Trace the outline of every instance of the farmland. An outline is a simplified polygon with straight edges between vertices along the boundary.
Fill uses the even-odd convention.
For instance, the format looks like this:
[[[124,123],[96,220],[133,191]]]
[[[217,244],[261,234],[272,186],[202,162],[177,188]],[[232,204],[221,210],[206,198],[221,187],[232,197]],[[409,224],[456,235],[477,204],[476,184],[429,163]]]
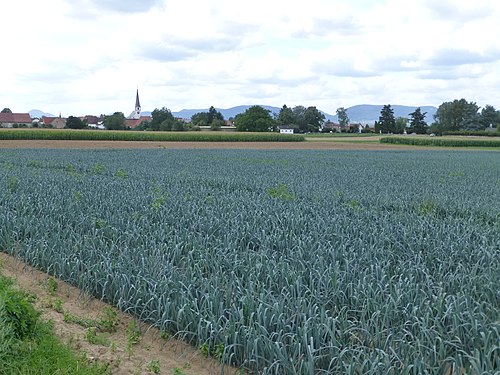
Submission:
[[[0,129],[0,140],[35,140],[58,141],[125,141],[130,142],[134,141],[193,142],[299,142],[304,141],[304,137],[299,135],[292,135],[264,132],[257,133],[243,132],[166,132],[122,131],[110,131],[55,129]]]
[[[2,149],[0,153],[0,249],[82,289],[206,351],[224,362],[263,374],[311,374],[322,373],[371,374],[416,374],[466,370],[470,373],[493,373],[500,369],[500,271],[500,161],[496,153],[444,151],[218,150],[24,150]]]

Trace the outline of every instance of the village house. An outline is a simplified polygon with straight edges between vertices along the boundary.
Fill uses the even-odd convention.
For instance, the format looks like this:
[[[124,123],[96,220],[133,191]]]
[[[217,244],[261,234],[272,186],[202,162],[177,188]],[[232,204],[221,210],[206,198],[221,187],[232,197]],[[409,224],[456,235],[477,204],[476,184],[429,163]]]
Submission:
[[[8,128],[21,127],[31,127],[32,123],[31,117],[29,113],[13,113],[7,112],[9,113],[0,113],[0,127]]]
[[[294,128],[290,126],[278,126],[280,134],[294,134]]]
[[[98,117],[99,116],[91,115],[88,115],[80,117],[80,119],[88,128],[93,129],[98,129],[102,130],[106,128],[104,127],[103,123],[103,119],[102,115]]]
[[[343,132],[350,133],[359,133],[360,131],[363,127],[362,125],[358,123],[350,124],[346,126],[341,126],[340,124],[329,121],[325,123],[323,127],[323,131],[329,131],[333,133],[335,132],[339,133]]]
[[[141,125],[144,122],[151,122],[152,118],[151,116],[143,116],[142,114],[139,118],[135,119],[129,119],[131,118],[125,119],[125,120],[124,124],[126,128],[134,129]]]
[[[43,128],[44,127],[50,127],[54,128],[59,129],[65,128],[66,124],[66,118],[61,117],[61,115],[58,117],[54,117],[42,116],[42,120],[41,120]]]
[[[334,132],[341,132],[341,126],[340,124],[329,121],[323,125],[323,130]]]

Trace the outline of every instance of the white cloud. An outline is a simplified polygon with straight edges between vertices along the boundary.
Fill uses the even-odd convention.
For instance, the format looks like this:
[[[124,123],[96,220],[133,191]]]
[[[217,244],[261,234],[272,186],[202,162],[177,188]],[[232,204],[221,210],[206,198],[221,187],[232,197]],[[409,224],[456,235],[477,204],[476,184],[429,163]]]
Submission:
[[[385,103],[420,105],[441,103],[462,96],[481,105],[488,103],[499,106],[495,101],[500,95],[500,55],[497,38],[500,33],[500,3],[495,0],[457,1],[414,0],[403,3],[397,0],[312,0],[308,2],[256,0],[242,3],[226,0],[149,0],[145,1],[91,0],[19,0],[4,4],[2,12],[6,16],[0,26],[1,43],[8,58],[2,57],[2,69],[8,73],[0,86],[0,106],[25,111],[36,107],[51,112],[67,114],[108,113],[118,110],[128,113],[134,101],[135,89],[138,84],[144,109],[166,106],[174,110],[190,107],[204,108],[213,105],[220,107],[257,103],[275,105],[314,105],[328,112],[334,112],[337,107],[365,103]]]

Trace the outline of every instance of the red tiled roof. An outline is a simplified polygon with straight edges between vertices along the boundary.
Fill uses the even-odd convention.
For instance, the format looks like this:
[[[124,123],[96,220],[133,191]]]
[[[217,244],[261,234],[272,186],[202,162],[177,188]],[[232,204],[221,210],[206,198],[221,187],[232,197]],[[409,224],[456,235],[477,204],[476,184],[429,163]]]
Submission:
[[[46,125],[50,125],[54,123],[55,122],[66,122],[66,118],[58,117],[51,117],[43,116],[42,119],[44,124]],[[61,120],[62,121],[57,121],[57,120]]]
[[[0,123],[31,123],[32,121],[31,117],[29,113],[0,113]]]
[[[87,120],[87,123],[90,124],[97,124],[99,122],[99,118],[97,116],[91,115],[87,115],[83,117],[82,120]]]
[[[141,123],[145,121],[148,122],[152,120],[152,117],[150,116],[142,116],[138,119],[126,119],[125,122],[125,126],[130,128],[134,128],[139,126]]]
[[[43,115],[42,120],[45,125],[49,125],[58,117],[51,117],[44,116]]]

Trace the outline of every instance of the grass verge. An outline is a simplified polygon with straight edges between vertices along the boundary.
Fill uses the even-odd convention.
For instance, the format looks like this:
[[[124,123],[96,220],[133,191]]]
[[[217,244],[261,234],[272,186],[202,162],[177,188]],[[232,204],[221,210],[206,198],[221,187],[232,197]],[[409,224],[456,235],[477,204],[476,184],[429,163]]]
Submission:
[[[123,131],[108,131],[52,129],[6,129],[0,131],[0,140],[89,140],[96,141],[100,140],[107,141],[161,141],[212,142],[298,142],[306,140],[302,135],[294,135],[274,133],[241,133],[237,132],[233,133],[227,132],[167,132]]]
[[[108,371],[105,365],[89,364],[87,359],[83,356],[75,355],[70,348],[60,343],[54,334],[52,324],[48,322],[43,322],[39,319],[40,314],[33,305],[34,297],[24,292],[15,289],[11,280],[0,274],[0,374],[106,374]]]

